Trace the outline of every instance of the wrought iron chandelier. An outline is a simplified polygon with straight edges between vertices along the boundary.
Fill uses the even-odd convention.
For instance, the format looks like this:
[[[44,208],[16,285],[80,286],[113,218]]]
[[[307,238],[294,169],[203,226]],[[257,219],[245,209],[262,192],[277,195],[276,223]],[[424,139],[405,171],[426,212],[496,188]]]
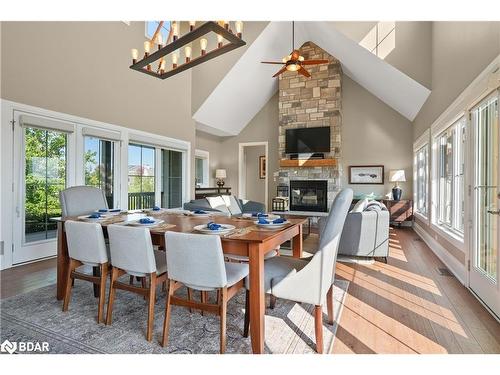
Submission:
[[[243,21],[234,21],[235,32],[231,29],[230,21],[207,21],[197,26],[196,21],[189,21],[189,31],[183,35],[179,36],[181,24],[177,21],[172,21],[169,33],[165,45],[160,31],[161,31],[164,21],[160,21],[156,30],[151,39],[144,42],[144,56],[139,60],[139,53],[137,49],[132,49],[132,64],[129,68],[158,78],[165,79],[242,46],[246,44],[242,39]],[[209,50],[210,41],[216,39],[216,46]],[[156,46],[157,50],[152,52]]]

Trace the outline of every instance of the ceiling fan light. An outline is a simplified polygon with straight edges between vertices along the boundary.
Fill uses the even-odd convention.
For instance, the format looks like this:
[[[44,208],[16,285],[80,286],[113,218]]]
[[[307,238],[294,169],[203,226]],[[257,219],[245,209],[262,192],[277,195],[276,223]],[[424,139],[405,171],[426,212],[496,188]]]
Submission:
[[[299,56],[298,59],[300,61],[304,61],[304,57],[303,56]]]
[[[299,70],[300,66],[297,64],[290,64],[286,66],[286,70],[290,71],[294,71],[292,72]]]

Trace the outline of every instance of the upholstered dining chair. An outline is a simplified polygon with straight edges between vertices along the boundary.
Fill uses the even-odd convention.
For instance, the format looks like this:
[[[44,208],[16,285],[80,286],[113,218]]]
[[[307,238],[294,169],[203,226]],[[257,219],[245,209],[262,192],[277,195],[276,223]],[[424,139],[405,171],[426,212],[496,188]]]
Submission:
[[[108,206],[104,191],[95,187],[87,186],[74,186],[62,190],[59,194],[59,198],[63,217],[85,215],[93,212],[99,209],[107,209]]]
[[[226,345],[226,321],[227,303],[244,285],[244,281],[249,271],[248,264],[224,262],[224,257],[220,237],[215,235],[194,234],[171,232],[166,232],[165,239],[167,264],[169,284],[165,310],[165,315],[161,345],[166,346],[168,342],[171,306],[175,305],[198,309],[220,315],[220,353],[224,353]],[[197,302],[189,298],[183,299],[173,293],[183,285],[191,289],[204,292],[217,291],[217,301],[215,305],[205,301]]]
[[[334,321],[333,310],[333,283],[335,276],[335,266],[339,242],[343,227],[353,196],[353,190],[344,188],[336,197],[332,205],[319,245],[319,249],[309,261],[282,256],[272,258],[264,263],[264,284],[265,292],[277,297],[298,302],[311,304],[315,306],[314,310],[316,345],[316,352],[323,353],[322,308],[326,300],[328,315],[328,323],[332,325]],[[248,290],[247,292],[247,305],[245,309],[245,322],[244,335],[248,336],[249,321]]]
[[[93,283],[99,287],[97,320],[100,324],[103,320],[103,313],[105,296],[106,280],[108,272],[108,252],[105,243],[102,228],[100,224],[72,221],[67,221],[65,224],[69,258],[70,259],[67,271],[67,275],[66,288],[63,303],[63,311],[67,311],[69,305],[74,278],[89,281]],[[95,276],[77,271],[77,268],[83,265],[87,265],[100,268],[99,276]]]
[[[156,289],[158,285],[166,281],[166,260],[164,251],[154,250],[149,229],[142,227],[131,227],[123,225],[110,225],[107,227],[110,246],[111,278],[106,319],[106,325],[110,325],[112,321],[112,313],[116,289],[119,289],[135,293],[145,297],[148,301],[147,341],[151,341],[154,319],[154,307],[156,300]],[[144,283],[141,287],[118,281],[119,277],[125,274],[148,279],[150,283]]]

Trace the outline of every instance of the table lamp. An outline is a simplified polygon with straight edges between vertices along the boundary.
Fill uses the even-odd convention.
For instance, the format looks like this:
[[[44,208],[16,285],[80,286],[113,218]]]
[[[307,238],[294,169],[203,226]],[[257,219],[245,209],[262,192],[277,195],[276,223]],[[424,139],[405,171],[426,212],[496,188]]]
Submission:
[[[405,174],[405,170],[390,170],[389,177],[390,182],[395,182],[395,185],[392,189],[393,200],[397,201],[401,200],[402,190],[399,185],[399,182],[406,182]]]
[[[216,169],[215,178],[216,178],[218,187],[221,188],[225,185],[224,179],[227,177],[225,169]]]

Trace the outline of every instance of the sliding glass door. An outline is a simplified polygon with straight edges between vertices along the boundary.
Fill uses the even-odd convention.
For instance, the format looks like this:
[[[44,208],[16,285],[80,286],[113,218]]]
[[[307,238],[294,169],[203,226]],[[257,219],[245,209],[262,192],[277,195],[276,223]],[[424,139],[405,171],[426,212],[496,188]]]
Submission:
[[[500,136],[499,125],[498,96],[496,95],[486,100],[473,110],[472,116],[474,131],[474,204],[475,209],[474,220],[474,242],[471,256],[470,279],[470,288],[500,317],[499,255],[500,235],[500,164],[499,160],[500,154]]]
[[[152,208],[155,204],[155,148],[148,146],[136,144],[129,144],[128,151],[128,156],[129,160],[128,167],[128,209],[132,210],[137,209]]]
[[[84,139],[84,173],[85,185],[96,187],[104,191],[109,208],[114,208],[114,183],[115,175],[114,171],[115,167],[115,142],[90,136],[86,136]]]
[[[182,208],[183,176],[183,153],[177,151],[162,149],[161,152],[161,206],[165,208]]]

